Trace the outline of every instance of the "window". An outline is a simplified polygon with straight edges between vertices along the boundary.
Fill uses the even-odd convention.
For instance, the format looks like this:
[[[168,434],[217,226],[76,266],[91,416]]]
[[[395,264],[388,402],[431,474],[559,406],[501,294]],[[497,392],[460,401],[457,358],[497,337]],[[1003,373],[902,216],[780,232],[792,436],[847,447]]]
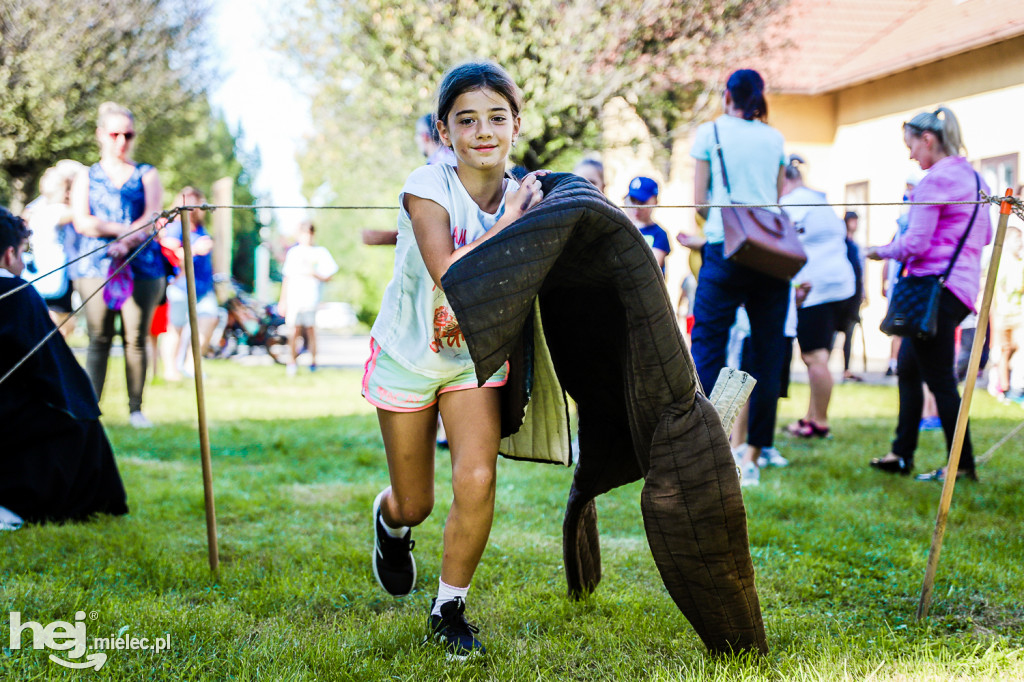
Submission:
[[[979,170],[982,177],[989,186],[994,194],[1001,196],[1007,188],[1011,188],[1016,192],[1017,184],[1018,154],[1014,153],[997,157],[982,159],[979,164]]]
[[[1016,194],[1018,187],[1018,154],[1014,153],[980,160],[977,165],[980,174],[994,196],[1002,196],[1007,188],[1013,189]],[[991,225],[995,226],[998,220],[999,206],[991,203],[990,210]]]

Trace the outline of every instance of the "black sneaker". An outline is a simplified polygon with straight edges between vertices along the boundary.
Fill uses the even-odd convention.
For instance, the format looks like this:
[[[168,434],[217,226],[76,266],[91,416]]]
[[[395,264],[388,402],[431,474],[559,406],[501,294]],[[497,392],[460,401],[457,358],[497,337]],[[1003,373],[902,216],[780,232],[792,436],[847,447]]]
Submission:
[[[415,545],[411,538],[411,529],[401,538],[392,538],[385,530],[382,525],[380,506],[384,490],[375,499],[373,506],[374,546],[372,557],[373,574],[382,588],[392,596],[399,597],[408,595],[415,585],[417,573],[415,561],[411,553]]]
[[[432,614],[435,598],[431,603],[431,614],[428,620],[428,638],[443,645],[449,660],[465,660],[470,657],[486,654],[485,646],[474,636],[480,630],[475,626],[468,623],[464,618],[465,604],[464,599],[457,598],[452,601],[444,603],[440,609],[441,615],[437,616]]]

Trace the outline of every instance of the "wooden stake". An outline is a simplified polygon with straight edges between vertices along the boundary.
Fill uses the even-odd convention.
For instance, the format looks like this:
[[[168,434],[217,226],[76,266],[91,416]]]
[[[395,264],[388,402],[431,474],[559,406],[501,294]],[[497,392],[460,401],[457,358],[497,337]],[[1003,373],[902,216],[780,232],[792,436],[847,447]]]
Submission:
[[[967,426],[969,412],[988,324],[989,312],[1001,255],[1004,237],[1012,205],[1007,200],[1000,204],[1000,214],[981,306],[979,310],[976,331],[972,345],[965,383],[947,467],[930,550],[916,618],[920,620],[927,617],[947,519],[957,475],[959,462]],[[1012,190],[1008,189],[1005,196],[1012,197]]]
[[[180,213],[182,228],[183,263],[185,270],[192,353],[197,404],[207,530],[209,563],[211,569],[216,575],[219,571],[219,558],[210,448],[206,417],[197,308],[194,268],[191,245],[191,232],[188,209]]]

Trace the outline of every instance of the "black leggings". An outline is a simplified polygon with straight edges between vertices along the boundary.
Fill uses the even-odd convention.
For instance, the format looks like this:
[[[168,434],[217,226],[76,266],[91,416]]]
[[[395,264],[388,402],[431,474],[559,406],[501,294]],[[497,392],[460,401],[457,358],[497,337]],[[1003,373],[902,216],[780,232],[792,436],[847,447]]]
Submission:
[[[968,307],[945,288],[941,294],[937,333],[931,340],[905,338],[901,344],[898,359],[899,414],[895,438],[892,443],[892,452],[905,460],[908,465],[912,464],[918,441],[919,428],[923,407],[923,381],[935,397],[939,416],[945,436],[948,453],[951,448],[960,404],[955,367],[955,329],[969,312]],[[959,469],[973,470],[975,466],[969,429],[964,438]]]

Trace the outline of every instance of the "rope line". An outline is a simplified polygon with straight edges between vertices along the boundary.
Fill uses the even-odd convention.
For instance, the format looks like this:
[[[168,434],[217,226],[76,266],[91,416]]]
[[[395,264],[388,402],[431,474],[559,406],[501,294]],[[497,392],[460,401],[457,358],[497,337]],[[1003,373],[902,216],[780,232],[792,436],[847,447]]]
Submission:
[[[16,293],[48,276],[58,272],[83,259],[107,248],[113,243],[117,242],[154,225],[159,220],[163,218],[169,219],[179,213],[181,209],[176,208],[167,210],[155,215],[150,221],[119,236],[86,253],[82,254],[75,258],[52,270],[27,281],[13,289],[0,295],[0,301],[7,297]],[[146,244],[152,239],[147,239]]]
[[[893,202],[855,202],[800,204],[781,204],[777,203],[759,204],[741,204],[748,207],[758,208],[817,207],[821,206],[840,207],[905,206],[979,205],[990,204],[998,205],[1003,201],[1009,201],[1016,210],[1024,211],[1024,204],[1019,197],[1004,197],[990,196],[982,192],[982,199],[961,201]],[[182,210],[200,209],[211,212],[219,208],[245,210],[399,210],[400,206],[388,205],[334,205],[318,206],[288,205],[284,206],[270,205],[213,205],[204,203],[197,205],[183,206]],[[677,209],[727,208],[736,204],[685,204],[657,205],[652,208]],[[620,209],[624,206],[615,205]],[[1021,216],[1024,220],[1024,212]]]
[[[1024,420],[1013,429],[1001,438],[998,442],[993,445],[981,456],[976,459],[976,465],[980,466],[985,464],[993,457],[995,452],[1004,444],[1018,433],[1024,428]]]
[[[240,205],[213,205],[205,203],[196,205],[185,205],[166,210],[154,215],[150,221],[119,236],[91,251],[81,255],[54,269],[20,285],[0,296],[0,301],[34,283],[108,247],[112,244],[148,228],[153,227],[162,219],[169,220],[177,216],[183,211],[197,209],[212,212],[219,208],[243,210],[281,209],[324,210],[398,210],[398,206],[381,206],[359,205],[310,206]],[[1000,205],[1004,202],[1009,203],[1014,214],[1024,221],[1024,201],[1018,196],[1001,197],[988,195],[981,190],[981,199],[966,201],[898,202],[860,202],[797,204],[742,204],[751,208],[815,207],[926,206],[979,205],[987,204]],[[144,247],[153,241],[158,234],[158,229],[154,229],[144,242],[137,247],[113,273],[69,315],[51,331],[0,379],[0,385],[49,340],[70,319],[79,313],[92,298],[98,293],[138,255]],[[657,208],[685,209],[726,208],[734,204],[684,204],[657,206]],[[998,447],[1024,427],[1024,422],[991,449],[980,459],[983,464]]]
[[[155,239],[158,231],[154,231],[151,235],[131,253],[117,269],[109,275],[102,285],[85,298],[79,306],[63,320],[45,335],[39,342],[4,375],[0,379],[0,386],[53,336],[57,333],[64,324],[78,314],[93,297],[104,289],[106,285],[126,267],[141,253],[142,249]],[[12,293],[25,287],[21,286],[7,293]]]

